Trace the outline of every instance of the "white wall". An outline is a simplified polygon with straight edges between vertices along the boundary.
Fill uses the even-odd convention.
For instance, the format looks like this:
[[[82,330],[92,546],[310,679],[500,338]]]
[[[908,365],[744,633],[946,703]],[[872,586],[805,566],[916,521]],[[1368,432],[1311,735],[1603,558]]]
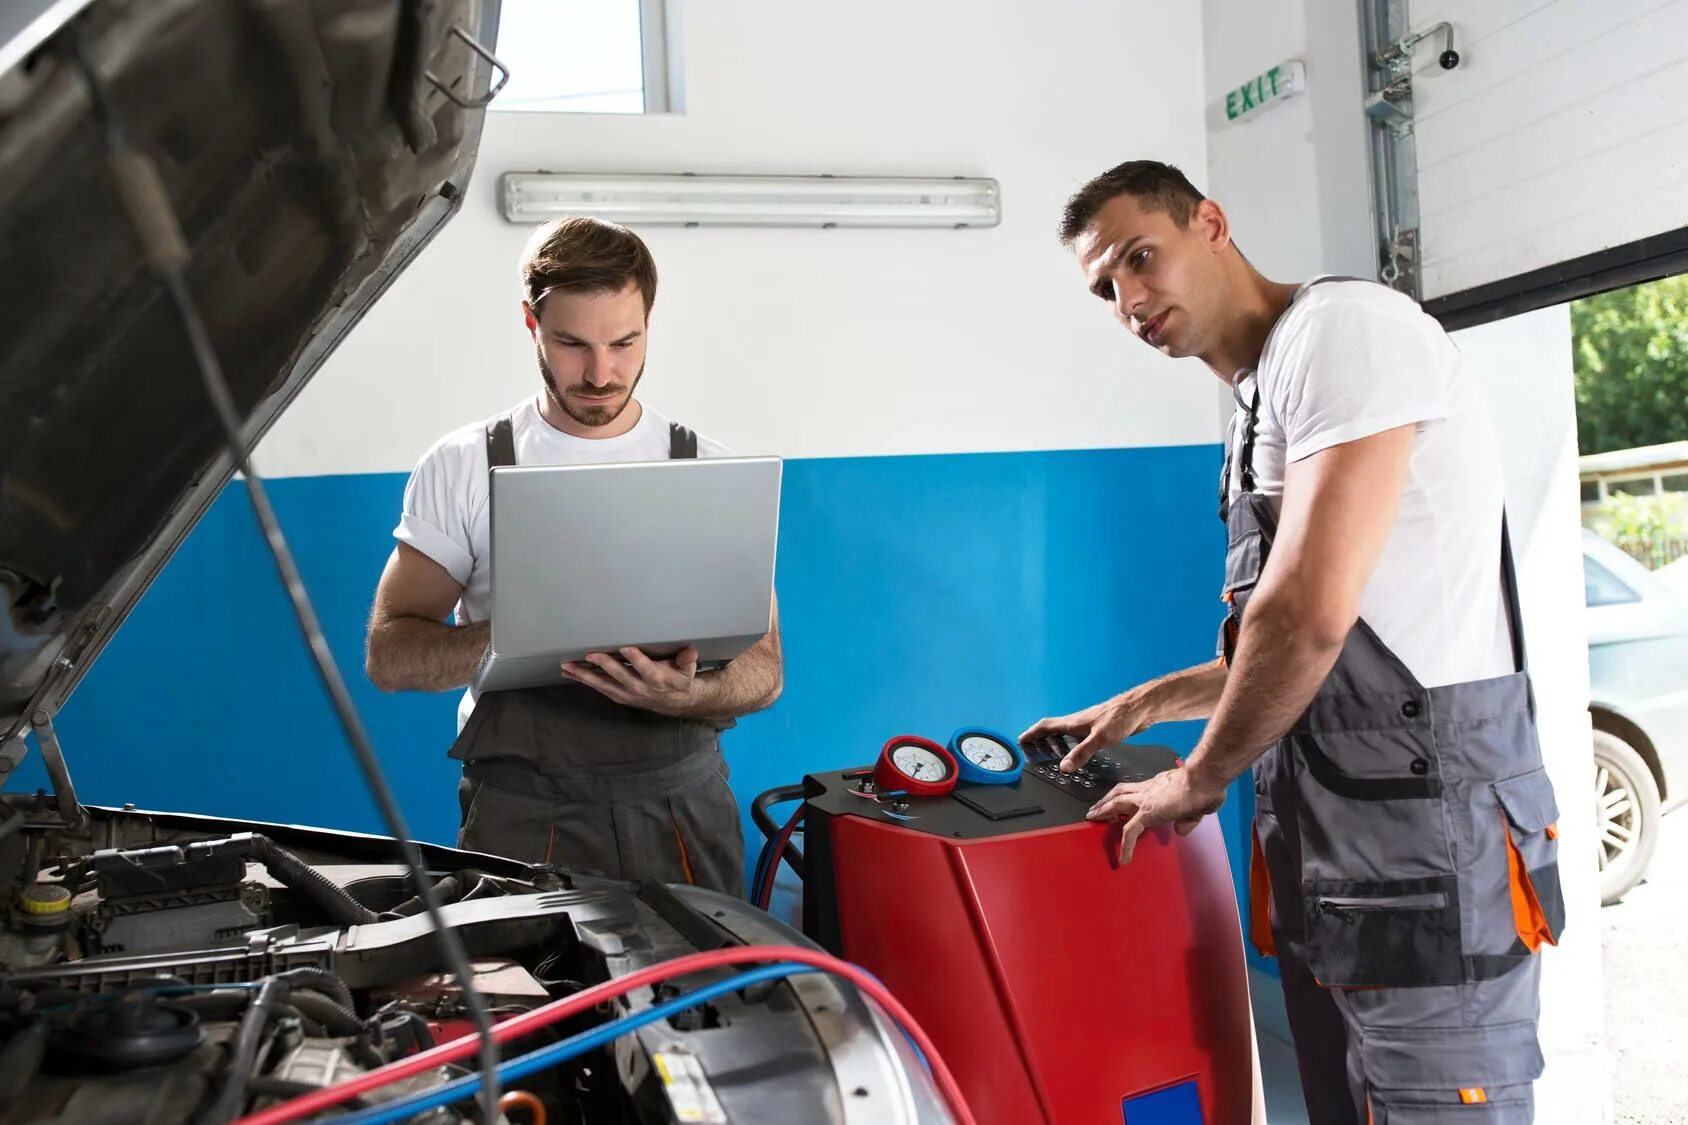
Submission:
[[[685,115],[640,117],[492,113],[464,210],[376,306],[263,443],[259,466],[282,475],[406,470],[437,435],[505,407],[537,384],[519,313],[515,263],[526,232],[498,217],[495,180],[505,170],[973,175],[1001,181],[1005,220],[992,231],[643,230],[662,271],[645,392],[655,406],[743,451],[810,456],[1201,443],[1217,440],[1211,377],[1194,361],[1174,366],[1136,346],[1084,290],[1075,264],[1053,236],[1062,202],[1082,181],[1123,159],[1150,155],[1200,170],[1207,154],[1201,115],[1200,13],[1186,5],[1100,5],[1088,0],[988,6],[867,0],[844,8],[766,0],[713,0],[684,9]]]
[[[1357,4],[1312,0],[1202,0],[1206,70],[1203,93],[1209,133],[1206,183],[1196,182],[1228,212],[1236,244],[1260,271],[1278,281],[1300,280],[1321,272],[1373,278],[1376,272],[1376,244],[1370,192],[1366,123],[1359,106],[1365,91],[1359,52],[1360,30]],[[1308,91],[1236,122],[1225,121],[1225,94],[1273,66],[1294,58],[1305,63]],[[1232,407],[1229,393],[1220,389],[1220,413],[1228,418]]]
[[[1586,624],[1583,615],[1580,509],[1569,309],[1561,305],[1453,334],[1470,369],[1489,393],[1506,465],[1509,521],[1518,563],[1520,595],[1544,758],[1555,788],[1560,816],[1560,865],[1569,918],[1562,943],[1544,954],[1542,1045],[1550,1063],[1537,1088],[1539,1122],[1581,1125],[1607,1120],[1607,1068],[1604,1052],[1601,934],[1595,852]]]
[[[1375,264],[1364,118],[1358,108],[1364,90],[1358,52],[1360,32],[1356,5],[1310,0],[1205,0],[1202,7],[1207,63],[1204,94],[1209,126],[1208,192],[1228,211],[1238,246],[1267,276],[1288,281],[1324,271],[1373,277]],[[1292,58],[1305,62],[1308,92],[1234,122],[1224,121],[1224,95],[1259,73]]]

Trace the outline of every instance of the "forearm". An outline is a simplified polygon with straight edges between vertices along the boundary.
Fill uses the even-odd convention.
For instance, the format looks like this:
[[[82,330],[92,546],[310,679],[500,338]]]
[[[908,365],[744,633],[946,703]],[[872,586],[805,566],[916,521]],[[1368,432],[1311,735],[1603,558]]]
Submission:
[[[1343,636],[1332,631],[1321,636],[1292,605],[1257,598],[1245,615],[1237,649],[1213,718],[1185,765],[1206,783],[1219,788],[1242,774],[1271,744],[1283,736],[1302,715],[1331,670],[1342,649]]]
[[[682,717],[706,719],[731,719],[755,712],[772,705],[783,689],[783,658],[777,628],[751,648],[718,670],[698,673],[693,688],[693,697],[680,713]]]
[[[1227,681],[1228,671],[1224,661],[1216,660],[1210,663],[1184,669],[1125,692],[1127,700],[1146,718],[1145,726],[1168,722],[1210,718],[1219,703]]]
[[[366,671],[373,684],[385,691],[444,691],[468,685],[489,644],[490,623],[454,626],[418,617],[398,616],[382,620],[370,630],[366,654]]]

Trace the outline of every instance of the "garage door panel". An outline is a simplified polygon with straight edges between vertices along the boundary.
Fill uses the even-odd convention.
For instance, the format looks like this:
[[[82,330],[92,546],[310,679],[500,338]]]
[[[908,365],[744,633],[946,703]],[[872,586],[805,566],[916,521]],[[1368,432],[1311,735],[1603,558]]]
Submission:
[[[1554,130],[1590,128],[1585,122],[1599,122],[1602,134],[1617,129],[1633,135],[1655,126],[1631,129],[1627,115],[1652,102],[1679,117],[1684,115],[1684,95],[1678,77],[1665,75],[1688,61],[1682,44],[1688,41],[1688,4],[1673,3],[1579,47],[1573,60],[1525,69],[1489,86],[1478,105],[1473,98],[1449,102],[1442,96],[1443,81],[1431,76],[1415,85],[1418,165],[1422,182],[1445,161],[1538,125]],[[1579,73],[1577,81],[1566,81],[1565,66],[1573,66]],[[1473,50],[1474,66],[1482,64],[1482,55]],[[1446,110],[1426,109],[1440,104],[1446,100]],[[1563,138],[1556,139],[1554,148],[1564,148]]]
[[[1595,173],[1610,174],[1603,164],[1614,151],[1687,121],[1680,99],[1670,91],[1688,86],[1688,60],[1681,60],[1652,73],[1656,81],[1641,82],[1625,80],[1604,93],[1580,104],[1577,116],[1609,124],[1593,147],[1581,143],[1571,150],[1563,143],[1565,130],[1574,124],[1563,113],[1543,114],[1427,167],[1420,149],[1420,213],[1424,222],[1433,223],[1453,208],[1484,202],[1492,189],[1493,169],[1504,169],[1508,183],[1523,185],[1574,166],[1593,163]]]
[[[1454,293],[1688,226],[1688,159],[1680,156],[1662,167],[1656,158],[1656,144],[1675,144],[1679,153],[1688,147],[1688,123],[1682,123],[1603,155],[1601,167],[1582,166],[1515,186],[1506,223],[1497,223],[1492,205],[1470,205],[1452,210],[1436,220],[1446,236],[1437,243],[1444,251],[1424,264],[1423,285],[1426,293]],[[1587,200],[1582,210],[1567,211],[1566,198]]]
[[[1451,72],[1436,68],[1434,48],[1421,50],[1412,87],[1420,296],[1432,300],[1688,226],[1688,0],[1427,0],[1408,5],[1415,30],[1444,19],[1453,23],[1463,63]]]
[[[1417,0],[1411,6],[1412,23],[1415,28],[1446,20],[1455,24],[1458,37],[1455,45],[1462,50],[1471,46],[1542,9],[1558,4],[1565,4],[1567,0],[1453,0]]]

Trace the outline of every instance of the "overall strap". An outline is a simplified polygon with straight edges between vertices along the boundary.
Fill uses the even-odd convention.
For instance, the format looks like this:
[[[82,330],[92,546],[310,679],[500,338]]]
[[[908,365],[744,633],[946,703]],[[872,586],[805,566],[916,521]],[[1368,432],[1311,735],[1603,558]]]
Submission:
[[[1527,673],[1527,656],[1525,646],[1523,621],[1518,590],[1516,572],[1506,515],[1503,507],[1501,552],[1502,580],[1516,675]],[[1534,721],[1537,714],[1537,704],[1533,685],[1526,676],[1527,705],[1530,717]]]
[[[1238,405],[1245,413],[1245,418],[1239,459],[1240,481],[1241,492],[1255,492],[1256,480],[1252,462],[1256,436],[1260,404],[1260,391],[1257,378],[1251,403],[1245,406],[1234,388],[1233,389]]]
[[[1501,534],[1501,556],[1502,578],[1508,624],[1510,629],[1515,671],[1522,672],[1527,670],[1527,658],[1515,565],[1506,515],[1503,510]]]
[[[1241,472],[1241,492],[1254,492],[1255,482],[1252,460],[1259,405],[1259,391],[1256,387],[1252,405],[1243,403],[1237,388],[1233,385],[1233,394],[1243,421],[1242,447],[1238,458]],[[1230,487],[1232,452],[1232,438],[1235,434],[1235,421],[1227,435],[1218,490],[1218,509],[1221,522],[1228,522],[1230,507]]]
[[[513,435],[513,414],[505,413],[487,423],[485,428],[489,470],[499,467],[515,466],[516,462]]]
[[[695,459],[698,455],[698,438],[695,432],[676,422],[670,422],[670,459]]]

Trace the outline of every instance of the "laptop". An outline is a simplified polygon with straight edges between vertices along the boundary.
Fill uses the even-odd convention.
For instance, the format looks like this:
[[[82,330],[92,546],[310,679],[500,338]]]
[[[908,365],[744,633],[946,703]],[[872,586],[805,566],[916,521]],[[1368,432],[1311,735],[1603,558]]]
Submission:
[[[659,658],[689,646],[697,648],[700,668],[720,667],[753,645],[770,630],[783,461],[776,457],[735,457],[580,465],[497,467],[491,472],[491,642],[475,678],[476,692],[561,684],[561,663],[634,645]]]

